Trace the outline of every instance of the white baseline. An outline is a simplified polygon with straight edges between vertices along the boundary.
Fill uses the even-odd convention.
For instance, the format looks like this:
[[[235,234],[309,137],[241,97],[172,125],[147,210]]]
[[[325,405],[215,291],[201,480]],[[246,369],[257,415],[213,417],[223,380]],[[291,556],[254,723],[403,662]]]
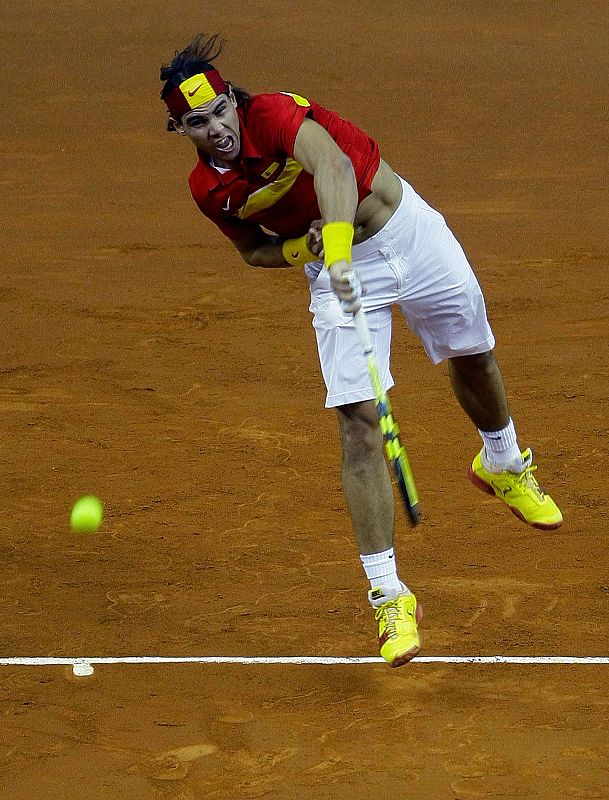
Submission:
[[[191,657],[123,656],[125,657],[20,657],[0,658],[0,666],[50,666],[96,664],[191,664],[294,665],[349,665],[385,663],[381,657],[318,657],[314,656],[266,657],[216,656]],[[430,664],[436,663],[453,664],[491,664],[548,665],[554,664],[569,665],[594,665],[609,664],[609,657],[557,656],[516,656],[493,655],[489,656],[421,656],[413,658],[411,663]]]

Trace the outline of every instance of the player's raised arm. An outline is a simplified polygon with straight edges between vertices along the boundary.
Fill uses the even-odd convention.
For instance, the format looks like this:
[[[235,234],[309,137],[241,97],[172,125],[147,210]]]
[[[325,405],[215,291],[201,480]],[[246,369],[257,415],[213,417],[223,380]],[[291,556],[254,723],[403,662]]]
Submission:
[[[353,228],[353,220],[357,209],[358,197],[356,178],[351,160],[340,148],[324,128],[312,120],[305,119],[297,133],[294,148],[294,159],[313,177],[316,196],[322,215],[324,227],[323,234],[325,247],[329,235],[330,241],[329,256],[344,265],[336,270],[337,293],[341,299],[351,299],[353,291],[349,283],[342,278],[342,273],[350,271],[350,252]],[[274,267],[300,263],[317,258],[316,248],[312,250],[312,240],[306,236],[286,240],[266,235],[258,228],[257,232],[235,244],[246,262],[252,266]],[[325,261],[330,266],[334,261],[328,261],[328,253]]]
[[[315,190],[323,221],[322,234],[326,265],[330,268],[331,285],[345,311],[354,312],[360,307],[361,290],[356,276],[351,267],[351,248],[354,230],[353,225],[358,202],[357,184],[352,162],[323,127],[311,120],[305,118],[299,130],[294,143],[294,158],[313,176]]]
[[[294,145],[294,157],[314,179],[315,189],[324,224],[340,221],[353,223],[357,207],[358,196],[356,178],[351,160],[339,147],[329,134],[322,126],[310,119],[304,119],[297,134]]]

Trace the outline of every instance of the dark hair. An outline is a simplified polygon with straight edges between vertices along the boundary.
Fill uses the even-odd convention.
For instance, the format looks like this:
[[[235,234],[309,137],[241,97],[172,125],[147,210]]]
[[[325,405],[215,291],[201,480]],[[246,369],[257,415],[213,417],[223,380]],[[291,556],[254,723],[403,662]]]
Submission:
[[[162,65],[160,71],[160,79],[165,82],[161,94],[161,99],[165,98],[175,87],[179,85],[185,80],[201,72],[219,56],[225,46],[225,41],[220,39],[220,33],[208,37],[206,34],[200,33],[192,39],[190,43],[181,51],[176,51],[173,59],[169,65]],[[239,87],[235,87],[227,80],[226,82],[233,91],[238,105],[244,105],[252,98],[246,90]]]

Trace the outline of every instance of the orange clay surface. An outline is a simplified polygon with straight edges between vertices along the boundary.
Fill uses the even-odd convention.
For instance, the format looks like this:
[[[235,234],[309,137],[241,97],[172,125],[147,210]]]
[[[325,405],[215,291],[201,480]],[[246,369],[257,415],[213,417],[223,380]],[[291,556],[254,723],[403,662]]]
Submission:
[[[374,622],[342,495],[335,418],[326,410],[301,270],[251,270],[191,202],[186,181],[195,156],[188,142],[165,132],[157,69],[198,30],[224,32],[230,43],[220,64],[226,77],[252,91],[289,90],[312,97],[351,118],[379,139],[384,158],[445,215],[467,252],[483,286],[521,443],[534,447],[540,482],[549,488],[566,516],[562,529],[546,533],[527,528],[497,501],[476,490],[465,477],[480,440],[451,395],[445,365],[432,367],[412,334],[396,318],[393,401],[417,479],[424,519],[412,532],[398,510],[395,543],[402,575],[425,605],[423,655],[609,655],[609,577],[607,563],[608,306],[607,3],[590,0],[344,4],[252,2],[33,2],[8,4],[2,15],[4,126],[0,142],[2,229],[0,288],[1,533],[0,656],[377,655]],[[395,671],[381,664],[342,666],[105,665],[85,679],[62,667],[0,666],[0,799],[5,800],[290,800],[602,798],[609,797],[609,666],[427,665],[415,662]],[[106,503],[107,517],[97,534],[75,535],[67,526],[71,504],[84,493],[97,493]]]

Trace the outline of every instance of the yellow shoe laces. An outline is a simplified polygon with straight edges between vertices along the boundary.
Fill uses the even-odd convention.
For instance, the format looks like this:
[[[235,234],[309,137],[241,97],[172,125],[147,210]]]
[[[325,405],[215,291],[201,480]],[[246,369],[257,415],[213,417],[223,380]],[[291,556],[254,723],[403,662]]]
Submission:
[[[540,500],[544,500],[544,494],[536,479],[532,473],[537,469],[537,465],[528,465],[518,477],[518,482],[523,486],[533,491],[538,496]]]
[[[391,601],[384,604],[375,610],[375,620],[379,621],[385,616],[385,632],[390,639],[397,635],[396,624],[401,615],[401,612],[395,601]]]

